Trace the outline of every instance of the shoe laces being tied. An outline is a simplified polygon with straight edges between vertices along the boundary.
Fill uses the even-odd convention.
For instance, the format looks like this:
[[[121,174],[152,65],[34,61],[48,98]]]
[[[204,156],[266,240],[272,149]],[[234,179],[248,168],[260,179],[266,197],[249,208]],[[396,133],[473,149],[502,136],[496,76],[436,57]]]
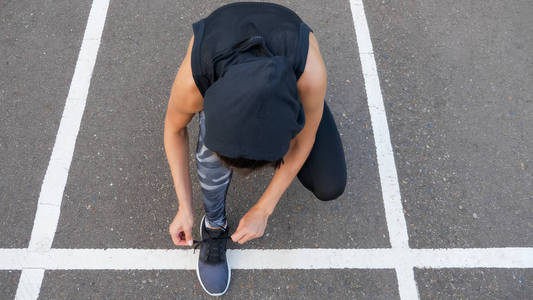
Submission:
[[[219,226],[220,231],[219,236],[209,236],[205,237],[201,240],[193,240],[194,253],[198,247],[202,247],[201,255],[200,259],[208,263],[217,263],[221,262],[224,256],[226,248],[226,243],[229,238],[231,241],[231,237],[225,235],[228,229],[224,229],[223,227]]]

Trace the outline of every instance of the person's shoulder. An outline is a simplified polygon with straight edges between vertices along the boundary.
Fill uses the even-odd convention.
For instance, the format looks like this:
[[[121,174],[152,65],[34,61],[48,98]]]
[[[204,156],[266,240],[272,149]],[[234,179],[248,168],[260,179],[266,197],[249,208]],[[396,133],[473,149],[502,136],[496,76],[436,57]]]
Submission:
[[[179,68],[172,86],[165,118],[165,127],[168,126],[169,130],[176,132],[185,128],[195,114],[203,109],[203,98],[197,87],[192,75],[190,60],[191,51],[194,41],[194,34],[189,43],[187,52]]]
[[[304,71],[300,77],[297,82],[298,87],[299,91],[304,90],[314,89],[318,86],[322,86],[327,79],[327,72],[326,68],[320,49],[318,42],[313,32],[309,32],[309,44],[305,67]]]
[[[175,84],[178,91],[182,99],[183,104],[185,108],[193,112],[197,112],[202,110],[203,106],[203,97],[201,93],[193,76],[191,64],[191,56],[192,50],[194,43],[194,34],[190,40],[185,57],[182,62],[178,71]]]

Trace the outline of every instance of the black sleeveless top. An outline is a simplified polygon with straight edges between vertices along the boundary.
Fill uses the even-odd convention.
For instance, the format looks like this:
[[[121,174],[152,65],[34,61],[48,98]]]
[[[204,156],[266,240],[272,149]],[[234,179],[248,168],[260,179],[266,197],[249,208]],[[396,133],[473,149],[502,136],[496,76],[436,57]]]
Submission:
[[[203,97],[208,88],[216,81],[221,74],[224,62],[218,58],[223,57],[228,57],[227,53],[233,51],[240,45],[253,37],[259,36],[263,38],[269,51],[275,56],[285,56],[294,71],[297,80],[300,77],[305,68],[309,43],[309,32],[314,32],[295,12],[284,6],[272,3],[258,2],[237,2],[222,6],[215,10],[208,16],[198,21],[193,23],[194,41],[191,56],[191,67],[194,80]]]

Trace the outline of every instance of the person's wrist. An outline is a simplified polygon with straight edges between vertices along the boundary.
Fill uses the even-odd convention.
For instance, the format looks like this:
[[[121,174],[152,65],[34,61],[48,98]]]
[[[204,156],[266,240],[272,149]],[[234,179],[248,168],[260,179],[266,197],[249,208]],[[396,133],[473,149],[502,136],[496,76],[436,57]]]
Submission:
[[[256,203],[258,204],[254,205],[255,209],[256,209],[267,217],[267,218],[272,214],[273,210],[274,209],[271,209],[267,206],[261,203]]]
[[[181,214],[191,216],[193,215],[193,211],[191,206],[185,205],[179,205],[177,214]]]

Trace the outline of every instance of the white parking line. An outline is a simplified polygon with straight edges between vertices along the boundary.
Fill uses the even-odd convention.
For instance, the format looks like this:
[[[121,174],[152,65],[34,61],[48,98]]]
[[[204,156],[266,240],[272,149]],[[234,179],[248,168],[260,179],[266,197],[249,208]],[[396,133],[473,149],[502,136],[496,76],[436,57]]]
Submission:
[[[376,154],[387,225],[392,249],[408,249],[408,233],[404,215],[395,162],[389,131],[374,54],[367,21],[362,0],[350,0],[350,4],[357,41],[365,86],[369,110],[376,148]],[[419,299],[413,267],[408,265],[396,268],[399,292],[401,299]]]
[[[533,248],[502,248],[442,249],[413,249],[391,248],[363,249],[312,249],[229,249],[227,253],[232,269],[396,269],[412,271],[412,267],[421,268],[533,268]],[[67,270],[127,270],[131,269],[142,270],[162,269],[193,270],[197,261],[198,251],[187,249],[52,249],[47,252],[36,252],[26,249],[0,249],[0,270],[32,269]]]
[[[36,214],[29,244],[28,252],[46,252],[50,250],[57,227],[62,199],[75,146],[76,139],[78,134],[93,71],[99,47],[108,7],[110,0],[93,0],[80,50],[71,82],[62,117],[50,159],[41,188],[38,201]],[[38,270],[29,270],[23,269],[16,293],[15,299],[37,299],[44,274],[44,269]]]

